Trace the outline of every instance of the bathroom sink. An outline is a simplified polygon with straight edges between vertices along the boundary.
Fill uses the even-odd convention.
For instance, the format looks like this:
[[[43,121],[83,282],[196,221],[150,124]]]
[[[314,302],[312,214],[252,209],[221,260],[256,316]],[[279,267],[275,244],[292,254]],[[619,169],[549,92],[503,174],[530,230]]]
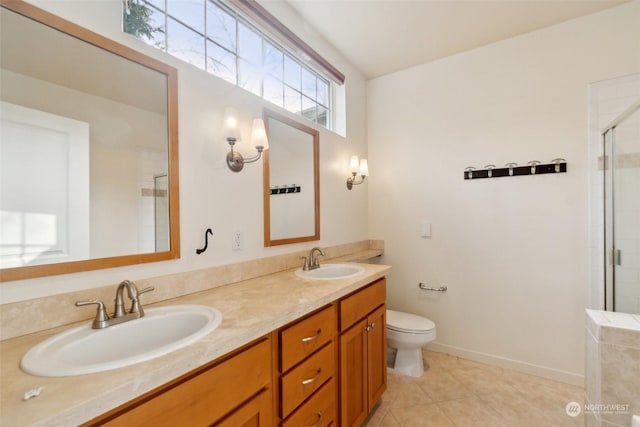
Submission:
[[[92,329],[90,320],[85,325],[71,329],[51,337],[30,349],[23,357],[21,363],[22,369],[29,374],[43,376],[69,376],[100,372],[127,366],[161,356],[191,344],[205,336],[219,326],[222,320],[222,315],[219,310],[199,305],[175,305],[171,306],[145,309],[145,317],[101,329]]]
[[[364,268],[353,264],[323,264],[317,269],[305,271],[301,269],[296,270],[295,274],[299,277],[306,279],[319,280],[327,280],[351,278],[359,275],[364,272]]]

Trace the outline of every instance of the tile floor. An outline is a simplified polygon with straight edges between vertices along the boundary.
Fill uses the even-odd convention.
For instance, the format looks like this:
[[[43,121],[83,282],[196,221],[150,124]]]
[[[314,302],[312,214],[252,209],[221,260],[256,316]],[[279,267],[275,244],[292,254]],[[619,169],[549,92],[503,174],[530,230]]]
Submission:
[[[584,426],[583,414],[572,418],[565,413],[567,404],[574,401],[584,407],[584,388],[554,381],[543,378],[425,350],[423,354],[425,362],[425,373],[420,379],[388,374],[388,387],[377,410],[365,424],[366,427],[459,427],[466,426],[545,427]]]

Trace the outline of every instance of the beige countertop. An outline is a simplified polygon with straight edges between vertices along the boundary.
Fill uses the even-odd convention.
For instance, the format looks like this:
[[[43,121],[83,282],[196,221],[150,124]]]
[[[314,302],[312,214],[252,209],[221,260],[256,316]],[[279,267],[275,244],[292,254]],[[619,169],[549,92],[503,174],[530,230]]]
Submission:
[[[306,280],[299,278],[290,270],[224,286],[152,305],[146,307],[176,304],[201,304],[217,308],[223,315],[223,321],[218,328],[194,344],[153,360],[106,372],[70,377],[38,377],[26,374],[19,367],[20,360],[27,350],[51,336],[78,324],[48,330],[0,342],[0,424],[13,427],[34,425],[61,426],[78,425],[224,355],[323,306],[340,298],[387,274],[389,266],[370,264],[358,264],[365,269],[365,273],[354,278],[337,280]],[[22,400],[24,393],[36,387],[44,387],[40,395],[27,401]]]

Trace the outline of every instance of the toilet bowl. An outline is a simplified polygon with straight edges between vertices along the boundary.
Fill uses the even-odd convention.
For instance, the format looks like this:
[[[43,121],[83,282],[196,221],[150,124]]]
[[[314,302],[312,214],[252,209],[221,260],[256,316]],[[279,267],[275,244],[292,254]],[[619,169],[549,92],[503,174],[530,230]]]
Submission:
[[[435,325],[431,320],[417,315],[387,309],[386,314],[387,345],[392,348],[397,350],[394,363],[392,368],[397,374],[415,377],[420,377],[424,372],[421,348],[436,338],[436,330]]]

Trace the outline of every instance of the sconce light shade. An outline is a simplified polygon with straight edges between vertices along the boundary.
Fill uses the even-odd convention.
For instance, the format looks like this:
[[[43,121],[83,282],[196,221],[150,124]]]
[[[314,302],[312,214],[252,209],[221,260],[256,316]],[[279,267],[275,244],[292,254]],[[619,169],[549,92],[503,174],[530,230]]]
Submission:
[[[367,177],[369,174],[368,163],[367,159],[361,159],[360,164],[360,175],[364,177]]]
[[[236,140],[240,139],[238,121],[238,115],[236,109],[228,106],[225,110],[223,120],[223,131],[224,135],[227,140],[231,139]]]
[[[357,173],[359,170],[359,160],[358,156],[355,155],[351,157],[350,164],[350,172],[358,174]]]
[[[359,160],[357,155],[356,157],[355,155],[351,157],[350,164],[350,169],[352,176],[347,178],[346,186],[350,191],[354,185],[358,185],[363,183],[369,174],[368,163],[367,159],[363,159]],[[355,179],[359,173],[360,177],[360,180]]]
[[[263,151],[269,148],[268,140],[263,120],[259,118],[254,118],[252,128],[251,141],[252,145],[256,147],[256,149],[262,147]]]

